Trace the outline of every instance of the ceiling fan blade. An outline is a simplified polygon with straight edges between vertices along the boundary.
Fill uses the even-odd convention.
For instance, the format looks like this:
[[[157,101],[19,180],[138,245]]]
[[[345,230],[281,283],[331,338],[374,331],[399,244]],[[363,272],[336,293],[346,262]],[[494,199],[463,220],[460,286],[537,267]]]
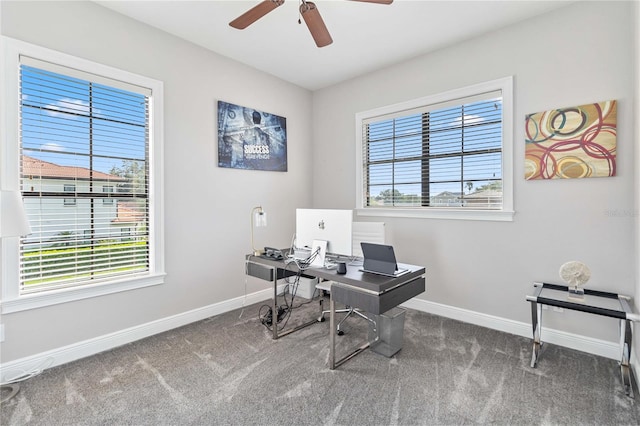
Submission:
[[[300,7],[300,12],[317,46],[322,47],[326,46],[332,43],[333,41],[321,16],[316,6],[313,2],[303,1]]]
[[[284,0],[264,0],[240,16],[229,23],[230,26],[237,29],[244,29],[253,23],[284,3]]]
[[[356,1],[374,3],[381,4],[385,4],[387,5],[392,3],[394,1],[392,0],[353,0],[351,1]]]

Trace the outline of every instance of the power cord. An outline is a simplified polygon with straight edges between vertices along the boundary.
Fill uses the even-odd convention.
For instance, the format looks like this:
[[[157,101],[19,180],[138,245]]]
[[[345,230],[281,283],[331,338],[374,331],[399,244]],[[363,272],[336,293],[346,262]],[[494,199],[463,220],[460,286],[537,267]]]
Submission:
[[[5,403],[12,399],[19,391],[20,387],[19,383],[23,381],[39,375],[53,364],[55,358],[47,357],[40,365],[30,371],[21,370],[19,374],[10,379],[1,382],[0,386],[3,392],[8,391],[8,395],[1,398],[0,403]]]
[[[272,307],[265,305],[261,305],[259,312],[259,317],[262,324],[270,330],[273,325],[273,314]],[[288,310],[286,306],[278,306],[278,312],[276,320],[276,326],[281,322]]]
[[[272,331],[273,326],[277,327],[280,330],[285,328],[291,315],[293,308],[293,302],[298,285],[301,273],[299,271],[295,276],[295,281],[292,283],[288,281],[284,289],[283,296],[284,304],[277,306],[276,325],[273,324],[273,308],[269,305],[262,305],[259,310],[259,317],[262,324],[268,329]],[[291,301],[287,300],[287,294],[291,294]],[[280,325],[283,321],[285,322],[281,325]]]
[[[302,271],[310,268],[312,264],[320,253],[320,247],[317,247],[308,257],[304,259],[300,259],[290,258],[285,262],[285,270],[288,265],[292,263],[296,264],[298,270]]]
[[[285,272],[294,263],[297,267],[297,271],[293,282],[289,281],[290,276],[286,279],[287,284],[285,287],[283,297],[284,303],[277,307],[277,311],[275,325],[273,319],[273,308],[269,305],[262,305],[259,309],[258,316],[262,324],[271,331],[274,326],[280,330],[285,328],[294,309],[307,304],[312,300],[294,306],[294,302],[298,287],[300,278],[304,270],[309,268],[313,262],[320,253],[320,247],[319,247],[306,258],[301,260],[292,258],[285,261]],[[287,298],[287,293],[291,296],[289,301]]]
[[[0,390],[2,393],[2,395],[7,394],[6,396],[2,396],[2,399],[0,400],[0,404],[3,404],[9,401],[19,392],[20,388],[19,384],[15,383],[17,384],[14,384],[0,385]]]

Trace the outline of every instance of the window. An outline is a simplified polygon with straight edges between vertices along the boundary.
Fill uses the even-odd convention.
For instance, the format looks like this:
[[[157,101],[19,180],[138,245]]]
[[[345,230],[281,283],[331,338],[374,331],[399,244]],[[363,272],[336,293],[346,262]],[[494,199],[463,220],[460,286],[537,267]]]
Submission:
[[[69,192],[75,194],[76,190],[76,188],[74,184],[64,184],[63,192]],[[74,198],[64,198],[64,205],[67,206],[75,206],[76,204],[76,199]],[[33,186],[31,186],[31,192],[33,192]]]
[[[103,193],[108,194],[113,194],[115,188],[111,185],[104,185],[102,188]],[[113,205],[113,203],[114,199],[110,196],[112,195],[108,195],[107,194],[108,198],[103,198],[103,201],[102,199],[104,205]]]
[[[357,200],[358,214],[366,215],[501,220],[512,220],[512,120],[511,77],[375,110],[357,114],[357,139],[359,152]]]
[[[16,280],[3,280],[2,308],[8,312],[161,283],[163,278],[162,207],[161,169],[162,165],[161,122],[162,86],[160,82],[13,40],[3,38],[9,87],[6,99],[8,132],[18,135],[17,143],[4,146],[7,170],[1,177],[5,186],[20,187],[32,233],[9,244],[3,253],[3,261],[16,260]]]

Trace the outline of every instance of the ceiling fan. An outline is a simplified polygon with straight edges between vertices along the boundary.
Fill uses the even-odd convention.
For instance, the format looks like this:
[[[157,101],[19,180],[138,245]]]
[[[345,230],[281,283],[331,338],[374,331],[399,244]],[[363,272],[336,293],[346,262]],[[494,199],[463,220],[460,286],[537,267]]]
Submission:
[[[300,5],[299,10],[315,42],[318,47],[323,47],[332,43],[333,41],[314,2],[304,0],[300,0]],[[284,0],[264,0],[255,6],[229,23],[230,26],[237,29],[244,29],[284,3]],[[351,0],[356,1],[383,4],[391,4],[394,0]]]

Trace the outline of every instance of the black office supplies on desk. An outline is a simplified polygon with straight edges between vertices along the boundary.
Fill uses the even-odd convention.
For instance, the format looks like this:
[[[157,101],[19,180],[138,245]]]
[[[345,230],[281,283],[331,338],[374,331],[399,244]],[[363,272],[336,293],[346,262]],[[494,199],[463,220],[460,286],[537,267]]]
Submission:
[[[371,243],[361,242],[361,246],[364,258],[363,267],[360,271],[381,275],[393,277],[397,277],[408,272],[408,269],[398,269],[397,263],[393,247],[389,245],[375,244]]]
[[[259,257],[267,258],[265,259],[281,260],[284,258],[282,253],[281,250],[269,247],[265,247],[264,253]]]

